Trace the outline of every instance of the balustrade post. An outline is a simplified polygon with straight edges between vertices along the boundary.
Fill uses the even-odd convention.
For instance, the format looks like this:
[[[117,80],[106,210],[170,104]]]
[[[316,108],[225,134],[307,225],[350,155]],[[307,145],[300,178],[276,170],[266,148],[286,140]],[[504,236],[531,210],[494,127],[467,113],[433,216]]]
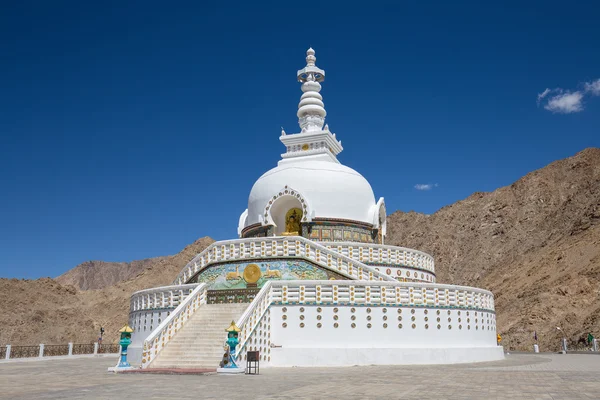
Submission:
[[[92,354],[97,355],[98,355],[98,349],[99,347],[98,342],[95,342],[94,345],[94,353]]]
[[[8,343],[6,346],[6,351],[5,358],[6,360],[10,359],[11,347],[10,343],[9,345]]]
[[[68,346],[68,356],[72,356],[73,354],[73,344],[74,343],[70,342],[68,344],[69,348]]]
[[[40,344],[39,347],[39,356],[41,359],[44,355],[44,344]]]

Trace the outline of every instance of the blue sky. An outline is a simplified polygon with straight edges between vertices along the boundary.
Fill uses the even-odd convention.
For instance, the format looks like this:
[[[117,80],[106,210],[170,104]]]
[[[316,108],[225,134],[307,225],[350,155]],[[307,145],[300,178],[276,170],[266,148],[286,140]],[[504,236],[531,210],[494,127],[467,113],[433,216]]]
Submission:
[[[301,92],[294,73],[304,66],[305,50],[311,45],[316,51],[317,65],[328,72],[322,89],[330,127],[344,143],[340,161],[362,173],[371,183],[377,197],[384,195],[389,213],[398,210],[432,213],[477,191],[491,191],[557,159],[568,157],[587,147],[600,145],[600,99],[593,86],[600,77],[598,2],[416,2],[358,3],[226,2],[108,2],[23,2],[3,3],[0,16],[0,276],[32,278],[57,275],[86,260],[126,261],[175,253],[198,237],[233,238],[253,182],[265,171],[275,166],[284,148],[278,140],[281,126],[289,133],[298,132],[296,110]],[[418,185],[431,185],[430,190],[417,190]]]

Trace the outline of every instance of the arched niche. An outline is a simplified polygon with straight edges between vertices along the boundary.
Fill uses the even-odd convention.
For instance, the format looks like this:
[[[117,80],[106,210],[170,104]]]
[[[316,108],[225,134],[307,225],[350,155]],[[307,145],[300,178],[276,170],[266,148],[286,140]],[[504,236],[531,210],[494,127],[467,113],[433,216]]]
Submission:
[[[308,222],[312,220],[311,211],[307,201],[300,193],[286,186],[273,197],[265,208],[264,219],[261,225],[273,225],[273,232],[277,237],[286,232],[286,217],[292,209],[297,209],[295,214],[297,217],[300,215],[298,223],[299,227],[298,235],[301,235],[300,225],[304,222]]]
[[[270,213],[274,223],[274,231],[275,235],[279,236],[285,232],[286,232],[286,218],[290,213],[293,219],[295,215],[299,231],[300,229],[300,225],[303,218],[302,205],[300,201],[296,198],[291,196],[282,196],[274,203]],[[300,235],[300,230],[297,234]]]

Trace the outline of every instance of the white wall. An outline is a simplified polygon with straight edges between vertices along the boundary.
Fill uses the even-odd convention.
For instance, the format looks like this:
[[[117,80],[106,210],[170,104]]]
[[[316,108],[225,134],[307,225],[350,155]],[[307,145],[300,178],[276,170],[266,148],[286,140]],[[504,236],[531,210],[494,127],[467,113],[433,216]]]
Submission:
[[[273,366],[357,365],[380,364],[416,364],[470,362],[495,360],[503,358],[503,348],[496,346],[495,314],[489,312],[409,307],[354,307],[354,313],[351,306],[337,306],[338,312],[334,312],[334,306],[278,306],[273,305],[270,310],[271,342],[273,347],[270,353],[271,359],[267,364]]]
[[[272,367],[312,367],[316,366],[327,367],[355,366],[360,365],[412,365],[435,364],[451,364],[496,361],[504,358],[503,348],[499,346],[491,347],[445,348],[312,348],[308,349],[302,348],[272,348],[272,361],[265,366]]]

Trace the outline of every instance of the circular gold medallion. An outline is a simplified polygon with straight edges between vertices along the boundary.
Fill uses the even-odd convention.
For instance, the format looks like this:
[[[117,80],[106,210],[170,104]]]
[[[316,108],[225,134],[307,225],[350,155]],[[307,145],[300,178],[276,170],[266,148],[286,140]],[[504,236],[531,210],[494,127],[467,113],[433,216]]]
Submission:
[[[245,267],[245,268],[243,272],[243,277],[246,282],[252,284],[257,282],[260,278],[262,274],[260,268],[257,264],[250,264]]]

